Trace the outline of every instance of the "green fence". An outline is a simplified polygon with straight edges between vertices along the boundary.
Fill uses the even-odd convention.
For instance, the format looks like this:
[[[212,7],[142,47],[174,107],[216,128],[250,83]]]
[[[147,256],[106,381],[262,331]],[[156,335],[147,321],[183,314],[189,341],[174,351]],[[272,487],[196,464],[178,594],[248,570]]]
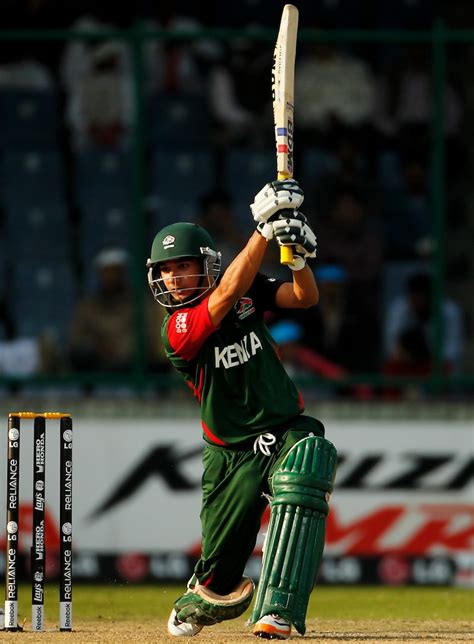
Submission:
[[[20,30],[0,31],[0,41],[54,41],[114,39],[127,42],[133,55],[133,68],[135,111],[136,115],[133,137],[134,175],[133,276],[136,318],[136,341],[134,367],[129,374],[68,374],[52,377],[45,376],[21,379],[21,384],[42,385],[126,384],[139,391],[152,384],[173,386],[174,379],[147,372],[145,365],[145,353],[143,316],[144,284],[144,259],[148,254],[144,205],[145,167],[145,131],[144,78],[142,50],[144,43],[151,39],[190,41],[206,38],[226,42],[239,38],[271,44],[275,40],[276,30],[256,29],[244,31],[230,29],[176,30],[149,29],[137,22],[132,28],[126,30],[110,29],[92,32],[77,30]],[[414,385],[422,383],[428,390],[446,392],[454,389],[465,392],[474,389],[474,373],[447,375],[442,370],[442,350],[443,324],[440,306],[445,284],[445,241],[446,220],[444,114],[444,101],[447,85],[446,73],[447,45],[474,43],[474,30],[451,30],[438,20],[431,30],[418,31],[382,30],[339,30],[327,31],[300,29],[298,37],[299,43],[314,42],[385,44],[390,43],[423,44],[431,48],[432,74],[434,85],[434,98],[432,123],[431,184],[434,235],[436,242],[433,260],[434,348],[434,368],[431,376],[423,379],[412,377],[389,377],[371,373],[347,377],[337,383],[340,387],[363,384],[381,387],[393,385]],[[299,378],[304,385],[327,383],[323,377]],[[19,382],[13,378],[0,377],[0,385],[10,385]]]

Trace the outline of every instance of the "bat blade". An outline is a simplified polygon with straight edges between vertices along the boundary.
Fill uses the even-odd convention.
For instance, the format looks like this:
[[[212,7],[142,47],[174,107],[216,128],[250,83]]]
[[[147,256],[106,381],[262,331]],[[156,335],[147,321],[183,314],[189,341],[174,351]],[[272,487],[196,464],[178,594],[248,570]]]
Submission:
[[[288,4],[283,7],[279,31],[274,52],[272,72],[272,95],[277,165],[277,179],[293,177],[294,163],[294,76],[298,20],[298,10],[294,5]],[[280,252],[280,260],[282,264],[290,264],[293,260],[292,247],[282,246]]]

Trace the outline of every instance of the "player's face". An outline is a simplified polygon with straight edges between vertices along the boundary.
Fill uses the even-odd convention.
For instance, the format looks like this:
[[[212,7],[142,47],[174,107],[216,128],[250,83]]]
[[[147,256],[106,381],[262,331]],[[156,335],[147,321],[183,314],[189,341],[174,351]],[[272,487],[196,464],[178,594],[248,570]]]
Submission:
[[[192,295],[199,284],[202,274],[202,266],[200,261],[192,258],[184,258],[186,259],[170,260],[163,262],[160,266],[160,271],[165,287],[176,301],[183,302]]]

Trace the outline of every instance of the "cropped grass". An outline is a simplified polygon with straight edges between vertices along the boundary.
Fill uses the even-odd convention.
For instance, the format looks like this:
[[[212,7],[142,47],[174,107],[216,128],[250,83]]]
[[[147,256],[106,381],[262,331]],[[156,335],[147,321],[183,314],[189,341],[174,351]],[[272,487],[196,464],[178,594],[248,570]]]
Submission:
[[[474,591],[469,589],[430,587],[317,587],[312,594],[308,611],[308,618],[327,620],[442,620],[446,621],[461,620],[474,620]],[[82,585],[76,584],[73,593],[73,612],[75,625],[80,621],[101,620],[118,622],[123,621],[166,620],[173,602],[184,590],[184,586],[115,584],[111,585]],[[57,621],[58,609],[58,592],[56,586],[47,585],[45,598],[46,618],[51,621]],[[30,620],[30,606],[31,588],[23,585],[20,589],[20,618]]]

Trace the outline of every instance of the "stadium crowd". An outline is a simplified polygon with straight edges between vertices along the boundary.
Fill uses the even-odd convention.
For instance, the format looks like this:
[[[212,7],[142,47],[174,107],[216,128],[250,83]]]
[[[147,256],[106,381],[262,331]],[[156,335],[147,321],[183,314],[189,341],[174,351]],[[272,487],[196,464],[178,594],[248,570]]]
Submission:
[[[241,247],[251,222],[247,208],[257,187],[274,177],[274,151],[269,80],[273,43],[255,37],[259,28],[276,27],[282,6],[267,0],[229,4],[217,2],[136,2],[132,7],[111,9],[92,2],[62,3],[52,0],[6,2],[4,29],[79,29],[86,37],[69,40],[10,39],[2,43],[0,62],[0,376],[51,373],[128,371],[133,367],[137,319],[143,321],[148,371],[166,371],[158,339],[162,313],[146,293],[137,299],[137,266],[143,264],[143,290],[146,286],[145,249],[157,228],[178,220],[195,220],[211,232],[226,261]],[[298,45],[296,76],[296,175],[306,194],[304,209],[318,233],[318,259],[313,263],[321,292],[320,306],[301,316],[268,319],[287,368],[336,380],[348,374],[430,375],[436,355],[432,291],[438,241],[431,186],[433,81],[431,51],[426,44],[305,42]],[[444,107],[446,179],[445,275],[441,305],[443,336],[440,353],[445,373],[464,373],[474,350],[472,329],[474,265],[468,242],[473,233],[471,159],[466,141],[474,105],[472,83],[457,66],[449,64]],[[301,28],[430,29],[437,16],[432,2],[321,1],[300,3]],[[90,37],[97,31],[131,28],[139,20],[142,29],[161,29],[168,34],[233,28],[242,30],[238,38],[208,31],[203,38],[144,39],[142,94],[137,102],[134,60],[128,43],[118,38]],[[443,18],[456,27],[459,15],[473,14],[467,2],[453,2]],[[143,153],[144,199],[137,198],[137,155]],[[276,249],[264,270],[282,276]],[[139,241],[134,213],[142,209],[146,230]],[[458,45],[455,54],[473,57],[474,46]],[[371,395],[365,387],[352,387],[349,394]],[[380,392],[389,397],[401,395],[399,389]],[[143,316],[136,316],[137,302],[144,304]],[[136,108],[143,104],[144,122]],[[136,145],[143,133],[143,150]]]

